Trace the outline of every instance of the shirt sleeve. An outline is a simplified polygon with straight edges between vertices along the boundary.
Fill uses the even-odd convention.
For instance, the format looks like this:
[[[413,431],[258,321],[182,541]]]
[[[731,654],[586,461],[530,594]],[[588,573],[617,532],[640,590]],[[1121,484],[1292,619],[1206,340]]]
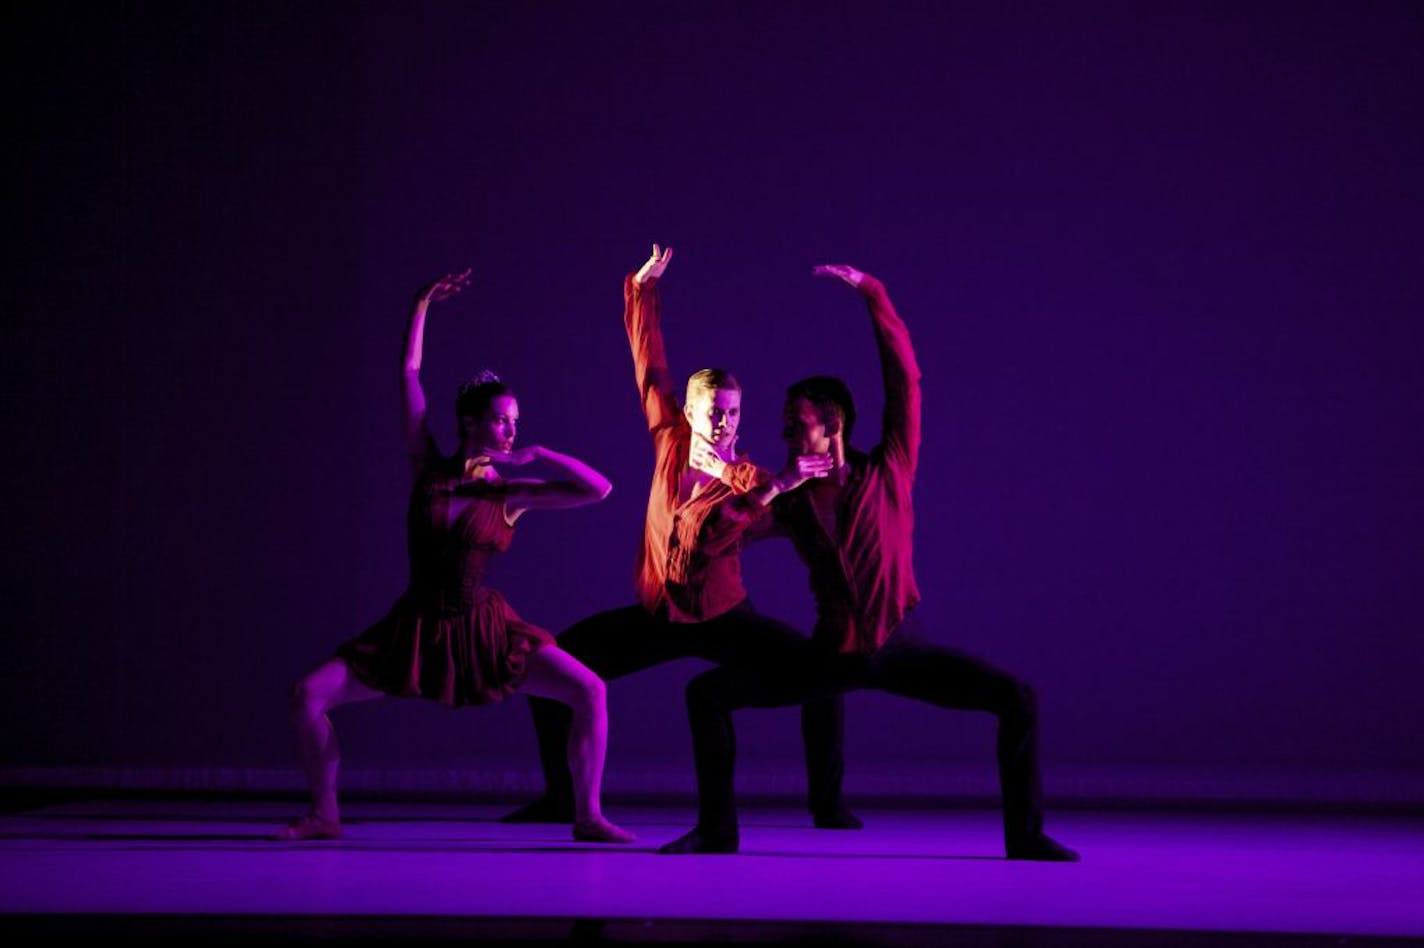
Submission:
[[[660,298],[655,277],[639,285],[630,273],[624,283],[625,325],[633,357],[637,387],[650,432],[677,425],[682,418],[668,365],[660,323]]]
[[[771,527],[771,512],[769,507],[750,502],[743,496],[726,499],[709,514],[703,524],[699,538],[699,548],[706,556],[717,556],[727,551],[732,545],[751,539],[754,533],[758,539],[763,532]]]
[[[895,310],[882,283],[867,274],[859,289],[866,299],[874,328],[881,365],[884,388],[884,405],[882,423],[882,447],[886,461],[913,477],[917,466],[921,437],[921,374],[907,328]]]
[[[746,495],[752,490],[768,483],[772,478],[771,473],[759,467],[749,459],[727,465],[723,472],[722,481],[732,487],[738,495],[722,504],[721,516],[744,523],[745,537],[747,542],[783,535],[783,531],[773,515],[771,505],[758,503]]]

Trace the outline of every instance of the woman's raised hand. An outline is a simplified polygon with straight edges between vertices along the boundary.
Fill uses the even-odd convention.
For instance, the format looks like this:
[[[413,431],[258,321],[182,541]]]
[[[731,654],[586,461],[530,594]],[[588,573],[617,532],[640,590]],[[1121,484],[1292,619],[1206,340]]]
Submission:
[[[820,265],[813,268],[813,275],[831,277],[839,279],[851,286],[858,288],[865,277],[864,273],[849,265],[836,264],[834,265]]]
[[[421,289],[416,296],[416,303],[441,302],[455,295],[468,286],[471,277],[472,269],[468,267],[459,273],[449,273],[433,281]]]

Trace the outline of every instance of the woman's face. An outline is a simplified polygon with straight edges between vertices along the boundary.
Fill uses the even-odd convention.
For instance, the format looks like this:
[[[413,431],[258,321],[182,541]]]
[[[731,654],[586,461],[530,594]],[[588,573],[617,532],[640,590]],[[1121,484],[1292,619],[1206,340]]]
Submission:
[[[497,395],[491,400],[483,415],[469,421],[468,432],[475,450],[494,450],[507,452],[512,450],[516,438],[519,415],[518,402],[512,394]]]

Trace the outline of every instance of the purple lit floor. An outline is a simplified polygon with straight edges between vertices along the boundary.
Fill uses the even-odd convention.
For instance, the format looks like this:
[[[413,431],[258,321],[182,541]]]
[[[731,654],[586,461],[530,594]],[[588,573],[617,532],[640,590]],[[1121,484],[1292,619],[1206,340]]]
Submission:
[[[1085,856],[1079,865],[1017,863],[1001,859],[996,812],[860,809],[868,828],[859,832],[815,831],[796,809],[751,808],[744,813],[742,855],[731,857],[665,857],[652,850],[686,828],[692,811],[684,807],[611,806],[609,813],[641,836],[630,848],[574,844],[563,826],[501,824],[494,819],[505,807],[440,803],[350,803],[346,838],[336,843],[278,844],[263,837],[294,810],[278,800],[115,801],[58,804],[0,816],[0,910],[8,923],[79,916],[175,918],[229,925],[242,918],[343,920],[349,934],[364,918],[392,933],[422,920],[540,920],[602,919],[640,928],[625,940],[657,941],[660,925],[675,924],[683,942],[696,925],[759,924],[784,933],[806,925],[906,926],[922,932],[1017,931],[1186,933],[1424,937],[1424,819],[1404,816],[1065,811],[1052,815],[1050,830]]]

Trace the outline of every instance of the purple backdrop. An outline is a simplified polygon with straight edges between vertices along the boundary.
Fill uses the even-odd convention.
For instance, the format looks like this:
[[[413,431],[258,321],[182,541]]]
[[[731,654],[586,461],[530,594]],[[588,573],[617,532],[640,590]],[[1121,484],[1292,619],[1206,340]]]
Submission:
[[[591,611],[631,602],[631,562],[651,467],[620,323],[620,282],[658,240],[677,249],[663,292],[674,371],[726,364],[745,383],[744,445],[775,463],[781,388],[814,370],[843,373],[863,403],[862,446],[878,429],[878,375],[864,310],[846,289],[809,278],[813,263],[850,262],[884,279],[914,334],[925,372],[926,438],[917,498],[922,617],[934,635],[1016,670],[1040,688],[1049,779],[1157,769],[1171,778],[1273,769],[1418,780],[1424,771],[1422,671],[1420,306],[1424,257],[1424,11],[1418,4],[861,4],[509,4],[231,4],[213,10],[149,5],[34,7],[4,14],[12,113],[6,187],[18,240],[6,259],[4,377],[7,643],[0,764],[16,768],[93,768],[101,775],[195,773],[208,782],[296,779],[284,708],[289,682],[381,614],[403,587],[406,486],[394,378],[409,295],[438,272],[473,265],[475,286],[431,315],[424,377],[448,449],[454,385],[480,366],[494,367],[520,388],[524,439],[585,456],[617,484],[602,506],[529,518],[492,579],[527,617],[556,630]],[[523,700],[462,713],[392,701],[337,713],[351,767],[392,774],[482,771],[515,786],[536,769],[531,727]],[[849,699],[850,788],[932,789],[946,772],[992,775],[988,720],[867,694]],[[689,660],[615,685],[610,788],[691,786],[681,686],[699,664]],[[804,576],[787,548],[761,547],[746,556],[757,606],[803,625],[811,618]],[[800,784],[795,714],[755,711],[742,729],[746,767]]]

